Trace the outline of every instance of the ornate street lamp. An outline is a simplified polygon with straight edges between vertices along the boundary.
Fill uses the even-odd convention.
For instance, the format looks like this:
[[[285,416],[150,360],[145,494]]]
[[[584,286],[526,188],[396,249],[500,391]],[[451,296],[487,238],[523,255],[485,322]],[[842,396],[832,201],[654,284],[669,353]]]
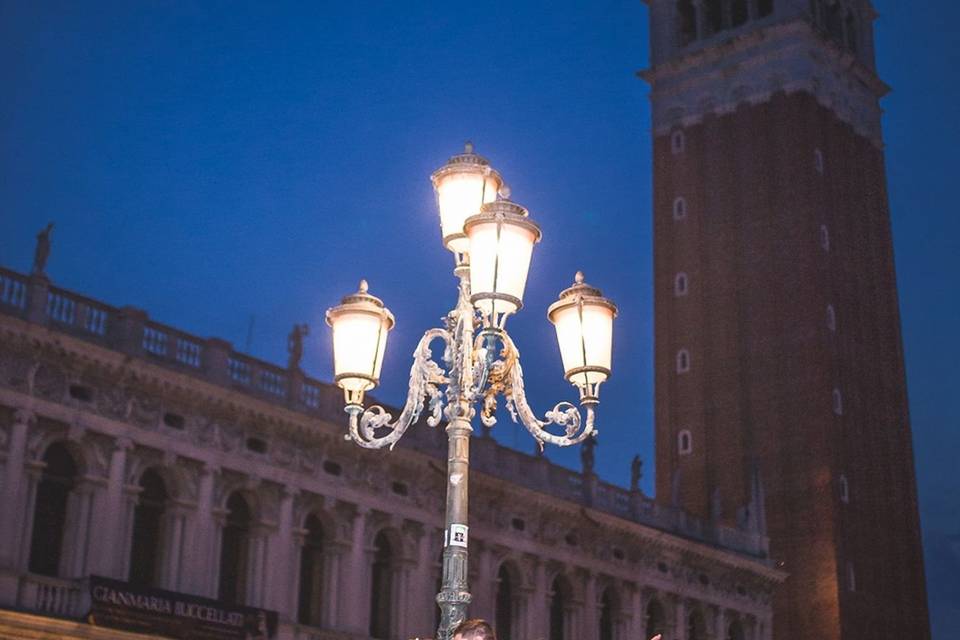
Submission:
[[[523,425],[540,445],[573,446],[592,436],[599,387],[611,373],[612,326],[618,308],[597,289],[584,283],[582,272],[548,309],[548,317],[555,326],[566,379],[578,388],[584,415],[570,402],[560,402],[540,420],[527,403],[518,350],[505,329],[506,318],[520,310],[533,248],[541,237],[540,228],[530,219],[526,209],[504,198],[503,181],[468,142],[464,153],[453,157],[431,177],[438,197],[443,244],[456,255],[455,273],[460,280],[458,305],[447,316],[444,327],[427,330],[414,351],[407,400],[397,420],[381,406],[363,407],[363,395],[377,385],[388,333],[395,321],[381,300],[369,294],[364,280],[357,291],[326,312],[333,334],[336,383],[344,390],[349,433],[346,437],[367,449],[392,448],[427,407],[427,424],[434,428],[446,417],[448,440],[447,496],[442,586],[436,600],[442,611],[438,639],[449,640],[456,625],[464,619],[471,598],[467,583],[469,442],[476,403],[481,403],[480,420],[489,427],[496,423],[497,395],[502,395],[513,419]],[[431,345],[437,339],[446,344],[442,364],[433,359]]]

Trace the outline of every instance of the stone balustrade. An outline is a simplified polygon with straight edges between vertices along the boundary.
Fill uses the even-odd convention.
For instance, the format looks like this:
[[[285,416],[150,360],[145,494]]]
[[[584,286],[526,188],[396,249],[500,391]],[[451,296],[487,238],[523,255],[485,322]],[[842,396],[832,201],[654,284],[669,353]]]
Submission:
[[[29,276],[0,267],[0,313],[16,316],[125,353],[261,399],[336,422],[343,420],[341,391],[330,384],[275,365],[234,350],[230,343],[219,338],[202,338],[149,319],[147,312],[130,307],[115,307],[52,285],[44,275]],[[758,558],[766,558],[768,550],[767,538],[756,533],[704,523],[673,507],[659,504],[641,493],[592,479],[589,483],[582,474],[500,445],[489,438],[476,438],[472,468],[480,472],[620,517]],[[444,459],[446,450],[441,430],[424,428],[418,424],[400,444]],[[540,469],[538,473],[528,473],[532,467]]]

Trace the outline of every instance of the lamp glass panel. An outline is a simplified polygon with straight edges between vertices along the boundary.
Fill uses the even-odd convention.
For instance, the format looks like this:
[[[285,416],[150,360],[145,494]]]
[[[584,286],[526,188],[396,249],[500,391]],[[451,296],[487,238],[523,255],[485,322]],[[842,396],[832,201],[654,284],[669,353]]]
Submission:
[[[585,304],[583,308],[582,319],[585,351],[586,351],[586,365],[600,367],[611,370],[613,312],[605,306],[596,304]],[[587,375],[591,382],[605,380],[607,376],[601,373],[591,373]]]
[[[474,295],[496,293],[510,295],[522,301],[536,237],[532,231],[524,227],[507,223],[498,224],[494,219],[486,223],[471,224],[469,234],[471,262],[471,290]],[[514,313],[518,306],[506,300],[480,299],[476,304],[483,313],[490,313],[495,307],[497,312]]]
[[[469,217],[478,213],[482,204],[496,200],[497,184],[492,176],[484,176],[481,172],[464,173],[451,173],[443,177],[437,186],[438,200],[441,219],[441,230],[444,238],[457,234],[462,234],[465,220]],[[447,248],[458,253],[466,253],[469,249],[469,241],[465,238],[456,238],[449,241]]]
[[[332,318],[332,329],[334,345],[335,376],[349,373],[362,374],[377,379],[379,375],[386,343],[387,327],[385,320],[381,316],[369,313],[357,312],[344,312]],[[370,390],[375,384],[364,378],[346,377],[337,381],[342,388],[352,391]]]
[[[613,312],[605,306],[585,304],[581,307],[572,305],[556,311],[553,315],[562,360],[565,372],[585,366],[601,367],[609,370],[611,366]],[[588,372],[577,376],[577,380],[571,381],[592,383],[606,381],[607,375],[601,372]]]

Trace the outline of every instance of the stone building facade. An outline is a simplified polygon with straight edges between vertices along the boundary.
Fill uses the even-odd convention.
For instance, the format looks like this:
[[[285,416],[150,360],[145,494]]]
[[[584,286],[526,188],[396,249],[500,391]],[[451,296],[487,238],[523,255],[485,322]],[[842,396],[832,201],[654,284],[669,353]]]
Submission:
[[[442,430],[418,424],[395,452],[367,451],[345,441],[341,391],[304,375],[294,361],[284,369],[237,352],[223,339],[203,339],[153,321],[141,309],[113,307],[54,286],[41,271],[28,276],[0,268],[0,637],[143,638],[85,622],[91,575],[278,612],[278,637],[318,640],[431,638],[439,611],[433,601],[439,582],[445,478],[445,438]],[[773,591],[785,575],[771,566],[762,529],[756,525],[736,527],[698,519],[647,498],[636,488],[625,490],[480,437],[474,439],[471,489],[471,614],[495,620],[504,640],[642,640],[660,632],[669,640],[769,640]]]
[[[701,517],[744,527],[761,515],[741,509],[762,478],[772,555],[791,576],[777,593],[774,636],[783,640],[930,637],[882,138],[880,98],[889,90],[876,74],[873,35],[874,8],[867,0],[647,0],[651,17],[651,67],[641,75],[652,85],[654,164],[655,339],[657,499]]]

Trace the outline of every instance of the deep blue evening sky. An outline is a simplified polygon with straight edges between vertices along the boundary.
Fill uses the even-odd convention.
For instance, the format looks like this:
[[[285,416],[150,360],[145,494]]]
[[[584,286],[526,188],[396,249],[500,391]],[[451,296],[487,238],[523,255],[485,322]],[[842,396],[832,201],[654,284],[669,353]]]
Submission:
[[[399,319],[388,346],[381,399],[401,403],[414,342],[455,302],[451,257],[442,247],[429,175],[470,138],[504,175],[514,196],[543,227],[544,240],[535,250],[524,311],[508,323],[526,362],[529,395],[540,412],[575,393],[561,378],[559,354],[544,310],[579,268],[620,305],[613,378],[603,391],[598,468],[603,478],[625,484],[634,452],[648,461],[644,486],[652,492],[651,146],[647,88],[633,73],[647,65],[647,14],[641,1],[463,3],[10,2],[0,0],[0,264],[23,271],[30,267],[35,232],[50,219],[57,223],[48,271],[55,283],[116,305],[131,304],[194,335],[223,337],[244,350],[253,317],[252,354],[285,363],[285,336],[295,321],[313,326],[305,367],[312,375],[329,380],[332,360],[322,312],[366,277]],[[956,197],[960,48],[955,35],[960,9],[955,2],[876,0],[879,70],[895,91],[884,101],[888,169],[935,639],[960,636],[960,452],[958,374],[958,215]],[[494,431],[501,441],[530,451],[533,441],[506,422]],[[576,467],[576,451],[553,452],[549,457]]]

